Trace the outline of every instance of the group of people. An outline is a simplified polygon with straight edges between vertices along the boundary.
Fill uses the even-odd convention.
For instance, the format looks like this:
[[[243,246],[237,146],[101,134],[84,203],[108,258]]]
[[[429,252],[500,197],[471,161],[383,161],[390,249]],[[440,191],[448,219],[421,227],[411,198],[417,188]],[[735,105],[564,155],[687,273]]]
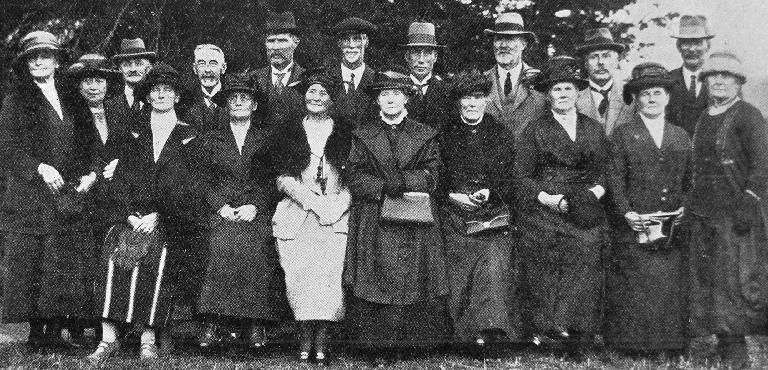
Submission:
[[[113,58],[88,53],[61,73],[61,48],[53,34],[37,30],[24,37],[13,68],[19,80],[0,110],[0,156],[8,178],[0,215],[7,268],[2,322],[30,322],[29,345],[36,347],[63,346],[62,327],[73,333],[95,316],[100,342],[88,359],[100,364],[116,352],[130,327],[140,328],[140,358],[157,359],[157,342],[177,307],[188,307],[201,325],[197,344],[205,348],[241,343],[258,350],[267,345],[267,328],[295,319],[299,361],[326,364],[333,332],[377,355],[457,341],[481,347],[512,342],[579,349],[602,340],[610,348],[631,351],[681,351],[695,338],[717,335],[720,353],[737,362],[746,359],[745,336],[767,331],[768,273],[764,195],[768,172],[768,127],[759,111],[740,97],[747,79],[737,55],[709,50],[711,35],[703,16],[683,15],[674,37],[684,65],[672,73],[656,62],[635,65],[627,82],[616,77],[619,60],[628,48],[603,28],[588,31],[575,56],[554,56],[539,71],[521,61],[524,49],[537,40],[518,13],[502,13],[485,33],[493,42],[496,65],[486,72],[464,71],[447,81],[432,73],[440,49],[432,23],[412,22],[403,48],[409,74],[375,71],[363,59],[376,26],[358,17],[347,18],[332,28],[342,57],[338,65],[302,69],[292,58],[300,37],[292,13],[271,14],[265,25],[265,44],[270,66],[242,73],[228,73],[223,50],[209,43],[196,46],[192,67],[200,83],[192,88],[139,39],[125,40]]]

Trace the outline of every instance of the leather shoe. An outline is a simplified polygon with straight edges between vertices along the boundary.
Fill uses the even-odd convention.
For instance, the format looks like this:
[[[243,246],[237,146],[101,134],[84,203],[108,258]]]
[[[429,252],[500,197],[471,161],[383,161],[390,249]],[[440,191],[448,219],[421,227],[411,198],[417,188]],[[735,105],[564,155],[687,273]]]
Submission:
[[[306,364],[310,362],[310,356],[309,352],[305,352],[303,351],[299,353],[298,357],[298,361],[301,363],[302,363]]]
[[[140,347],[139,354],[140,360],[148,362],[155,361],[159,358],[158,351],[158,347],[153,343],[143,343]]]
[[[329,354],[322,352],[316,352],[315,355],[315,363],[320,366],[325,366],[329,365],[330,361],[330,359]]]
[[[266,344],[267,339],[266,334],[266,330],[264,326],[255,325],[251,327],[249,338],[249,347],[256,349],[262,349]]]
[[[216,325],[212,323],[208,323],[200,334],[198,338],[198,345],[202,348],[211,348],[217,346],[221,344],[222,340],[219,329]]]
[[[101,341],[98,345],[95,351],[86,358],[91,364],[96,365],[102,364],[104,362],[111,356],[119,350],[120,346],[119,342],[115,341],[110,343]]]

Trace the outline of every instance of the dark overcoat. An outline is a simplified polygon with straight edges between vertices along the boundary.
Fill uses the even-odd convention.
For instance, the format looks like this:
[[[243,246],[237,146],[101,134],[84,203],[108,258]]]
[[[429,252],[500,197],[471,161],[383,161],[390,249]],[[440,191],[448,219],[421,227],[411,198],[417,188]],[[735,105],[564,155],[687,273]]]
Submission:
[[[624,218],[625,213],[632,211],[642,214],[660,211],[674,211],[681,207],[686,193],[690,186],[691,154],[691,143],[686,132],[680,127],[665,122],[661,148],[657,147],[640,116],[636,114],[632,119],[614,130],[611,137],[613,148],[613,167],[609,194],[615,209],[612,219],[613,242],[607,269],[606,314],[604,328],[606,343],[617,348],[643,350],[682,349],[685,345],[686,313],[686,300],[685,245],[675,244],[673,249],[653,250],[636,242],[636,233],[630,229]]]
[[[273,117],[281,122],[286,119],[302,113],[304,108],[304,96],[288,86],[298,81],[305,69],[294,62],[293,68],[288,79],[286,86],[279,93],[272,84],[271,66],[267,66],[258,69],[253,72],[252,76],[258,83],[262,91],[268,95],[267,98],[268,111]]]
[[[433,75],[429,81],[426,94],[420,94],[416,93],[411,96],[406,106],[409,118],[427,125],[440,131],[448,122],[451,109],[448,97],[450,85],[437,75]]]
[[[667,107],[667,118],[674,124],[682,128],[692,137],[695,130],[695,126],[699,116],[707,106],[708,88],[706,83],[703,84],[699,92],[698,96],[691,94],[683,76],[682,67],[670,71],[670,75],[675,82],[671,90],[671,94],[670,101]]]
[[[330,74],[337,84],[338,88],[337,97],[332,108],[335,116],[350,124],[354,127],[358,127],[363,123],[371,119],[372,111],[371,105],[373,100],[366,91],[367,87],[374,82],[376,73],[370,66],[366,65],[362,76],[360,82],[355,90],[348,92],[346,91],[340,65],[337,65],[330,69]]]

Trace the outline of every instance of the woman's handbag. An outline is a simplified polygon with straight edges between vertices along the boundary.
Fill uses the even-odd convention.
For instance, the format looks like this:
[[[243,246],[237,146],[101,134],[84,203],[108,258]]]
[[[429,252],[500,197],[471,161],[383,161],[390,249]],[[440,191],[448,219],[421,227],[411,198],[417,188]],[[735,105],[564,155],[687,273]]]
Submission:
[[[111,227],[105,236],[105,240],[108,250],[112,250],[110,258],[114,261],[115,265],[126,270],[131,270],[152,250],[162,248],[161,243],[160,232],[157,227],[153,232],[148,234],[135,231],[129,226],[125,224],[118,224]]]
[[[509,225],[510,212],[508,207],[502,200],[496,203],[486,206],[474,211],[465,211],[454,206],[449,213],[452,220],[457,227],[467,235],[473,235],[494,230],[498,231],[510,228]]]
[[[398,223],[428,225],[435,225],[432,207],[432,202],[429,193],[413,192],[405,192],[402,196],[397,198],[384,195],[384,197],[380,212],[380,217],[381,221],[393,223]]]

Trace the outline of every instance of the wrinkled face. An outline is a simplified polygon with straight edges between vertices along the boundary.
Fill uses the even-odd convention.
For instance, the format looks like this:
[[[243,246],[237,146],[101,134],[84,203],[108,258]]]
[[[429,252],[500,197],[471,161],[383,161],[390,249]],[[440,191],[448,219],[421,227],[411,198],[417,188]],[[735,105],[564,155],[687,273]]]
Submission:
[[[437,52],[434,47],[410,47],[406,52],[405,58],[409,66],[411,74],[418,79],[421,80],[431,73],[437,60]]]
[[[378,96],[377,101],[382,113],[386,116],[394,118],[403,112],[408,99],[406,94],[402,91],[398,89],[387,89],[381,91]]]
[[[704,62],[706,56],[710,49],[710,40],[706,39],[678,39],[676,44],[679,52],[687,69],[694,71],[698,69]]]
[[[367,36],[363,34],[352,34],[339,38],[338,45],[342,52],[343,62],[349,65],[354,65],[364,60],[364,55],[368,42]]]
[[[504,65],[515,66],[521,62],[522,54],[527,46],[527,41],[523,36],[507,35],[495,35],[493,43],[496,62],[500,65]]]
[[[180,101],[179,97],[173,88],[173,87],[167,84],[158,84],[153,86],[148,95],[148,101],[152,106],[153,111],[163,113],[174,109],[174,105]]]
[[[460,112],[463,119],[469,122],[475,122],[481,119],[484,115],[487,104],[487,96],[481,93],[472,93],[474,94],[463,96],[460,100]]]
[[[307,90],[305,96],[305,104],[308,113],[315,114],[322,114],[327,112],[332,103],[331,98],[326,89],[321,84],[312,84]]]
[[[585,63],[587,71],[591,80],[599,85],[603,85],[610,80],[617,69],[619,65],[619,54],[613,50],[596,50],[587,54],[585,58]]]
[[[668,91],[662,87],[649,87],[651,88],[644,89],[637,93],[635,97],[638,103],[638,111],[645,116],[651,118],[656,118],[663,114],[670,98]]]
[[[129,59],[125,59],[120,62],[119,68],[126,83],[130,85],[136,85],[144,78],[152,66],[151,62],[145,58],[131,58]]]
[[[82,79],[79,86],[80,93],[90,105],[97,105],[102,103],[105,97],[107,89],[107,82],[106,78],[93,76],[94,77],[87,77]]]
[[[31,53],[26,59],[29,70],[32,77],[37,80],[45,80],[51,77],[59,66],[54,50],[43,49]]]
[[[281,34],[276,34],[268,35],[265,40],[265,44],[267,55],[271,65],[281,68],[288,65],[293,61],[295,49],[298,47],[299,39],[295,36],[288,33],[283,33]]]
[[[226,70],[226,64],[224,60],[224,55],[216,50],[210,49],[200,49],[195,52],[195,60],[193,68],[202,86],[211,89],[220,83],[221,76]]]
[[[577,87],[571,82],[560,82],[551,86],[548,92],[548,99],[551,105],[552,110],[561,114],[566,113],[576,108],[575,107],[578,91]]]
[[[741,83],[737,77],[729,73],[717,73],[709,75],[706,79],[706,81],[710,97],[711,97],[717,100],[730,100],[738,96],[741,90]]]
[[[227,100],[230,118],[234,120],[243,120],[250,119],[253,111],[257,109],[257,103],[249,93],[236,91],[229,94]]]

